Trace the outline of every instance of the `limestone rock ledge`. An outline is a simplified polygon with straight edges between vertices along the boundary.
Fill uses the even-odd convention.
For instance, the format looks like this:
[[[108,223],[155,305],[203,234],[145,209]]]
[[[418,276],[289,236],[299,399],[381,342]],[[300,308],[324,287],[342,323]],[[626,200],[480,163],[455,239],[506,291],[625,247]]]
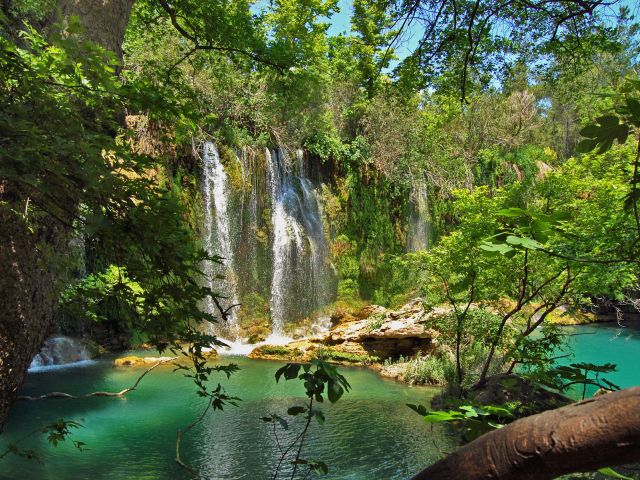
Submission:
[[[185,363],[186,359],[183,357],[178,360],[178,357],[164,356],[159,357],[153,356],[146,356],[142,357],[140,356],[130,355],[128,356],[116,358],[113,363],[115,367],[140,367],[145,366],[150,367],[157,363],[162,362],[166,365],[170,366],[175,363],[169,360],[176,360],[180,363]],[[217,351],[213,349],[209,350],[211,351],[203,352],[208,359],[214,359],[218,357]]]
[[[437,346],[438,331],[429,327],[430,320],[447,312],[444,308],[427,311],[421,299],[416,298],[395,312],[376,305],[369,305],[360,310],[355,316],[347,314],[341,317],[332,318],[332,327],[329,332],[315,337],[293,342],[283,346],[273,345],[265,345],[258,347],[251,352],[249,357],[277,360],[294,361],[308,361],[314,358],[322,358],[333,363],[350,364],[372,364],[379,363],[388,358],[408,357],[420,353],[427,354]]]

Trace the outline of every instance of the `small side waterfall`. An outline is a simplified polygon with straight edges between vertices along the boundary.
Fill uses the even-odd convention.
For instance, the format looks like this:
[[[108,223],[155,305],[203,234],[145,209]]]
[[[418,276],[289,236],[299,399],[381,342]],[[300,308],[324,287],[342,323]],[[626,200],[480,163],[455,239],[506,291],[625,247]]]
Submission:
[[[46,339],[41,350],[34,358],[28,370],[32,372],[79,365],[84,365],[90,360],[98,355],[99,353],[96,347],[81,339],[58,335]]]
[[[416,186],[412,192],[410,202],[410,211],[407,236],[407,252],[427,250],[429,248],[431,239],[431,226],[428,195],[426,187],[422,182]]]
[[[204,270],[206,278],[214,292],[229,299],[230,304],[237,304],[237,280],[234,268],[234,254],[231,242],[231,236],[228,206],[229,193],[228,178],[220,159],[219,153],[215,145],[210,142],[205,142],[203,146],[204,176],[203,182],[204,212],[204,233],[203,246],[208,253],[222,257],[224,266],[207,260]],[[232,309],[229,313],[229,322],[222,327],[233,335],[238,329],[236,313]],[[218,313],[211,298],[207,298],[206,311],[214,316]]]

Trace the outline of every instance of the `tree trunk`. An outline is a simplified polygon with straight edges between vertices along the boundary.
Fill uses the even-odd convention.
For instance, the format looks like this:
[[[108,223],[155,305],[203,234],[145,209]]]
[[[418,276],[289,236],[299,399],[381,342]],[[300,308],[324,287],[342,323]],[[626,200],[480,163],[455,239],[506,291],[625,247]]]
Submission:
[[[135,0],[59,0],[58,5],[63,17],[67,18],[74,15],[79,17],[80,23],[85,27],[85,36],[89,39],[116,53],[117,58],[122,59],[122,46],[132,7]]]
[[[40,348],[45,338],[54,328],[53,314],[57,299],[58,274],[52,261],[54,255],[64,253],[70,229],[50,218],[45,218],[29,225],[22,216],[13,211],[23,209],[27,199],[11,189],[10,185],[0,182],[0,219],[0,432],[17,393],[24,380],[29,364]],[[134,0],[59,0],[58,7],[63,17],[78,16],[87,38],[115,52],[118,58],[122,58],[122,43]]]
[[[0,264],[2,268],[0,277],[0,431],[3,425],[11,405],[24,379],[28,367],[33,357],[39,350],[45,337],[53,328],[53,311],[56,299],[54,289],[54,284],[56,275],[52,267],[47,268],[44,264],[38,240],[39,235],[30,231],[21,217],[4,205],[0,210]],[[54,223],[40,230],[40,234],[47,234],[47,249],[59,247],[65,237],[64,232]]]
[[[596,470],[600,468],[638,461],[640,457],[640,386],[603,395],[574,404],[519,420],[507,426],[484,435],[417,474],[412,480],[448,480],[453,479],[476,480],[539,480],[552,479],[564,474]]]

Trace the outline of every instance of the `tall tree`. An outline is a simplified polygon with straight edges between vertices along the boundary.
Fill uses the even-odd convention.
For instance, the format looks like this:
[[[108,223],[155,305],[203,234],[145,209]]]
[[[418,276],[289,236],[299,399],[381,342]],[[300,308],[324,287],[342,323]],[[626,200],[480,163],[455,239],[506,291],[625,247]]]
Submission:
[[[39,350],[46,335],[51,332],[54,322],[53,312],[56,304],[59,272],[56,267],[60,262],[53,261],[57,255],[64,254],[79,206],[79,191],[69,187],[82,188],[73,179],[56,170],[56,155],[49,159],[49,164],[42,172],[49,187],[46,192],[35,193],[37,169],[29,170],[40,160],[34,152],[26,160],[27,172],[9,171],[20,158],[11,157],[14,142],[23,142],[36,132],[36,126],[13,116],[17,110],[25,117],[46,115],[46,107],[42,108],[47,98],[36,98],[39,93],[35,83],[30,85],[15,81],[12,75],[23,76],[22,80],[28,82],[35,71],[14,52],[7,39],[3,36],[2,54],[3,72],[3,115],[1,127],[2,162],[3,166],[0,179],[0,263],[3,267],[0,283],[1,298],[0,305],[0,428],[4,422],[17,391],[22,383],[31,360]],[[86,27],[84,35],[119,54],[133,0],[99,0],[92,1],[62,0],[59,4],[65,22],[75,15]],[[35,223],[29,215],[30,203],[44,207]],[[45,145],[44,152],[49,152],[57,147]],[[5,3],[5,11],[10,14],[12,5]],[[84,141],[81,136],[67,141]],[[60,128],[52,122],[48,127],[53,129]],[[55,107],[53,100],[47,107]],[[47,142],[45,134],[40,141]]]

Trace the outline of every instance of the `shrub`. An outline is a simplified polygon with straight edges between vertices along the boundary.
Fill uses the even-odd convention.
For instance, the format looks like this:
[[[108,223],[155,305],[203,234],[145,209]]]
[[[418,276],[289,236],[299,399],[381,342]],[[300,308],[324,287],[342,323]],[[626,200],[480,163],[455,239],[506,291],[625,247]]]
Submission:
[[[302,356],[303,352],[296,348],[291,348],[286,346],[272,345],[266,345],[261,348],[261,352],[266,355],[283,356],[290,356],[297,357]]]
[[[419,352],[415,358],[408,360],[407,365],[404,371],[403,376],[405,381],[411,384],[432,385],[445,385],[449,376],[449,372],[452,368],[451,362],[446,358],[434,355],[422,356]]]
[[[371,332],[381,327],[385,320],[385,313],[381,312],[376,312],[369,318],[365,328],[366,332]]]
[[[315,350],[314,357],[323,360],[337,362],[344,362],[358,364],[371,364],[376,362],[379,360],[377,357],[366,355],[355,354],[333,350],[329,348],[324,348],[322,347]]]

